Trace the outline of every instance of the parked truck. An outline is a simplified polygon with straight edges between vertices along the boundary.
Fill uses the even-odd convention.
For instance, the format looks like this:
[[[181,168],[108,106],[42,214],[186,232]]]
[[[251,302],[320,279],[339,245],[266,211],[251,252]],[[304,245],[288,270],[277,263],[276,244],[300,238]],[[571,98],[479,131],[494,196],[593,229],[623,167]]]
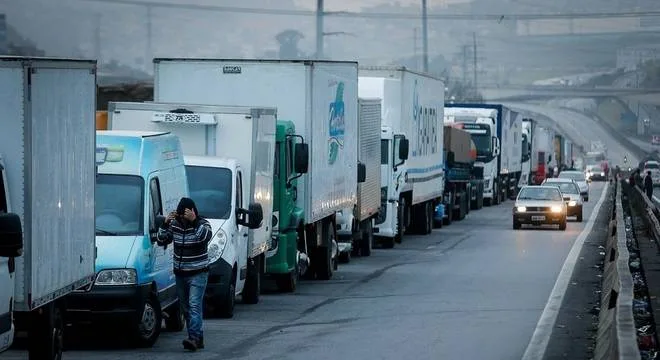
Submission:
[[[553,154],[553,146],[554,132],[552,129],[544,127],[538,124],[534,124],[532,127],[533,136],[532,134],[531,169],[532,184],[539,185],[550,175],[553,169],[557,164]]]
[[[518,183],[517,190],[518,190],[524,186],[532,183],[531,168],[532,170],[532,148],[534,140],[534,129],[537,125],[533,119],[529,118],[523,118],[522,124],[521,161],[521,175]]]
[[[95,194],[95,140],[94,117],[96,94],[96,61],[17,58],[0,58],[0,109],[2,113],[0,137],[0,352],[6,350],[12,343],[15,333],[27,332],[29,360],[61,358],[66,308],[62,298],[74,290],[91,284],[95,276],[94,206]]]
[[[109,102],[108,127],[113,130],[167,131],[177,136],[182,146],[190,196],[195,202],[200,214],[210,222],[214,235],[207,247],[210,265],[206,297],[211,309],[220,316],[228,318],[233,316],[235,296],[240,294],[244,303],[258,304],[266,253],[270,246],[273,227],[273,186],[275,151],[276,108],[259,108],[161,103]]]
[[[512,112],[509,108],[500,104],[447,104],[445,111],[445,123],[463,123],[463,129],[470,133],[477,148],[477,161],[475,165],[483,168],[483,173],[485,185],[484,196],[485,206],[496,205],[515,195],[515,189],[521,174],[521,166],[522,118],[520,114]]]
[[[303,253],[308,255],[312,271],[307,271],[308,275],[325,280],[330,279],[337,265],[336,212],[353,207],[357,204],[357,188],[358,180],[357,62],[321,61],[240,60],[206,59],[155,59],[154,101],[161,102],[194,103],[212,105],[221,103],[239,106],[254,106],[277,107],[279,117],[294,122],[297,133],[301,135],[309,145],[311,157],[309,172],[301,177],[294,194],[298,206],[304,209],[304,217],[295,219],[290,226],[300,230]]]
[[[381,144],[380,140],[381,118],[381,101],[377,99],[358,99],[358,161],[365,166],[365,182],[357,184],[357,203],[355,207],[340,211],[337,216],[338,230],[338,240],[340,260],[347,262],[351,255],[370,256],[373,240],[373,221],[378,215],[381,203],[380,185],[381,181]]]
[[[474,166],[477,155],[476,147],[470,133],[462,129],[463,123],[444,125],[444,141],[445,177],[444,202],[436,207],[436,224],[440,226],[451,224],[453,220],[463,220],[471,208],[480,209],[483,205],[483,168]]]
[[[394,143],[392,161],[394,173],[381,175],[389,179],[387,188],[380,190],[387,193],[389,187],[401,192],[397,200],[393,200],[388,193],[388,198],[395,201],[397,206],[386,210],[398,209],[397,222],[384,222],[376,225],[375,235],[383,240],[385,247],[391,247],[395,241],[400,241],[404,232],[423,234],[429,234],[433,227],[434,210],[437,204],[442,204],[445,180],[443,153],[443,133],[444,85],[441,80],[426,74],[414,72],[403,67],[360,67],[359,88],[360,97],[382,99],[382,124],[391,130],[396,142],[396,136],[410,136],[411,157],[406,160],[408,153],[408,144],[400,137],[398,147]],[[406,162],[405,173],[398,171],[402,161]],[[382,132],[381,139],[390,137],[390,133]]]

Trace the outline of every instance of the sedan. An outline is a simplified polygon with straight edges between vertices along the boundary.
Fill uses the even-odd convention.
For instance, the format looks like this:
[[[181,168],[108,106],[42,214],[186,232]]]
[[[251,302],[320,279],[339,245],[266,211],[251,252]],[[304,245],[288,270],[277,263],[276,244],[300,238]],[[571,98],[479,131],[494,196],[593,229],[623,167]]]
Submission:
[[[585,176],[585,174],[580,171],[574,171],[562,171],[558,176],[558,178],[563,179],[570,179],[576,182],[580,190],[580,194],[584,197],[584,201],[589,202],[589,185]]]
[[[513,208],[513,229],[520,229],[522,224],[530,224],[537,225],[546,224],[559,225],[560,230],[566,230],[567,214],[567,206],[558,187],[545,185],[539,186],[524,186],[519,193]]]
[[[567,206],[567,216],[575,216],[578,222],[583,222],[583,200],[578,185],[571,179],[549,178],[544,181],[542,185],[554,186],[558,187]]]

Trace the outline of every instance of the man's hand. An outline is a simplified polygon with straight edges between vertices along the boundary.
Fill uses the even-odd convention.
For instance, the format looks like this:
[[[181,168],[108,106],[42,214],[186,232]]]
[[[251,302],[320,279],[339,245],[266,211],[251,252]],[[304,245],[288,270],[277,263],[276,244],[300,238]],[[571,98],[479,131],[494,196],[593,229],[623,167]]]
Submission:
[[[171,221],[175,219],[177,215],[175,211],[169,213],[164,223],[165,225],[169,225]]]
[[[196,218],[196,214],[190,209],[185,209],[183,217],[190,222],[194,222]]]

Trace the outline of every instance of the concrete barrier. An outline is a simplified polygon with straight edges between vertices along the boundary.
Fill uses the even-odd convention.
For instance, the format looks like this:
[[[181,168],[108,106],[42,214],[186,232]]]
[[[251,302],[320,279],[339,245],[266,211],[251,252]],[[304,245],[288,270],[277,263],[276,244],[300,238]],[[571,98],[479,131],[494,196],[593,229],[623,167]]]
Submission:
[[[599,360],[611,359],[636,360],[641,358],[637,343],[636,330],[634,324],[632,301],[634,297],[632,276],[629,267],[629,254],[626,241],[626,235],[623,209],[621,199],[621,184],[617,182],[614,185],[613,198],[615,206],[608,230],[608,236],[605,247],[604,269],[601,298],[601,307],[599,315],[599,321],[594,359]]]

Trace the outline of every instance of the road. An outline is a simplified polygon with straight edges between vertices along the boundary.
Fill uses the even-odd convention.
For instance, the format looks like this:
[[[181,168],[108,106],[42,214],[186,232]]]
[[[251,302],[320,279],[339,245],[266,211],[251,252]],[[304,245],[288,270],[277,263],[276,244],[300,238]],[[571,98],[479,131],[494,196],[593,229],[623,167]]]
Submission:
[[[593,183],[589,202],[585,203],[584,223],[569,222],[567,231],[535,229],[512,230],[511,212],[512,200],[498,206],[471,212],[465,220],[434,231],[430,236],[409,236],[393,250],[374,250],[372,257],[354,259],[348,264],[342,264],[332,280],[327,282],[301,282],[297,294],[266,294],[259,305],[237,305],[235,317],[231,320],[209,319],[205,322],[206,349],[194,354],[185,354],[186,359],[381,359],[480,359],[503,360],[520,359],[526,349],[568,254],[577,238],[589,223],[589,218],[605,189],[603,183]],[[96,343],[84,349],[77,345],[65,353],[65,360],[182,359],[181,341],[184,333],[163,333],[154,349],[133,349],[105,350],[115,345],[121,334],[104,335],[89,333]],[[26,353],[14,350],[2,355],[3,360],[26,359]]]

